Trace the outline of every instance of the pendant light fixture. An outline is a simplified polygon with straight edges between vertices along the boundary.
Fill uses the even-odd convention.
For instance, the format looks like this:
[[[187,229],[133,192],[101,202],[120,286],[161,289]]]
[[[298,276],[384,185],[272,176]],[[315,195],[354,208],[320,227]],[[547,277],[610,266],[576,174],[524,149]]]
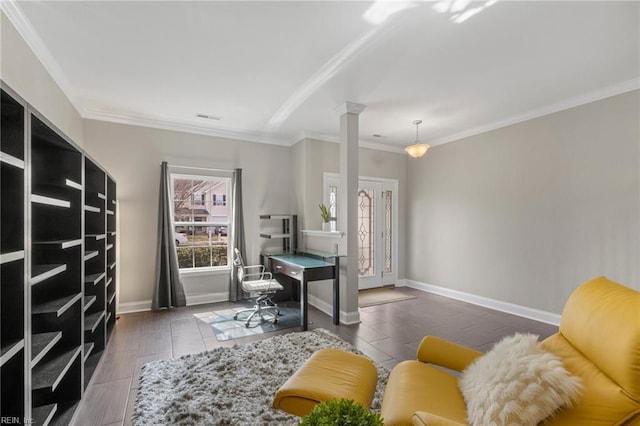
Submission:
[[[406,147],[405,150],[408,154],[414,158],[418,158],[423,156],[427,151],[429,149],[429,145],[420,142],[419,137],[418,131],[418,127],[422,122],[422,120],[416,120],[411,123],[416,125],[416,141],[411,145]]]

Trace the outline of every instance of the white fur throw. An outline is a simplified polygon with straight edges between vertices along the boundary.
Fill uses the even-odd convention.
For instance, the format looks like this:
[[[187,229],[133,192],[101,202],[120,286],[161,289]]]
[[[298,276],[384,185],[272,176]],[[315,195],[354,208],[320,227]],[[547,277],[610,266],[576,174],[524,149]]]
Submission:
[[[459,385],[467,406],[467,416],[470,424],[476,426],[536,425],[556,412],[559,408],[570,405],[577,397],[581,389],[580,379],[572,376],[566,371],[560,358],[542,348],[535,335],[517,333],[501,340],[488,352],[465,369],[459,381]]]

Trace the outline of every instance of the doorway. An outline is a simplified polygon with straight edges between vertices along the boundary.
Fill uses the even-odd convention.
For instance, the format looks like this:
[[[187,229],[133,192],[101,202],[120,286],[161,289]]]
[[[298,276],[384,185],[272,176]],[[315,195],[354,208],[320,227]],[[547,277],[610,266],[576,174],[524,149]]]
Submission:
[[[379,287],[394,284],[397,277],[395,265],[396,248],[395,216],[397,184],[390,181],[367,179],[360,179],[358,193],[358,271],[359,279],[358,286],[359,290]]]
[[[380,287],[397,283],[397,254],[398,180],[368,177],[360,177],[358,195],[358,226],[356,230],[358,237],[358,290]],[[332,217],[337,217],[338,205],[338,195],[340,183],[339,175],[334,173],[324,173],[323,178],[324,195],[323,200],[330,210]],[[336,221],[332,221],[332,230],[336,230]]]

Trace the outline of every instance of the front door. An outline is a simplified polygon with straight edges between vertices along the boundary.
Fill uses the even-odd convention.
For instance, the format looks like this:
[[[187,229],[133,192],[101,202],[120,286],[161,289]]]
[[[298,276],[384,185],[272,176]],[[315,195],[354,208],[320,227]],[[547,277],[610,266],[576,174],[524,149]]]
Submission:
[[[394,218],[396,190],[397,185],[392,182],[362,179],[359,181],[358,200],[358,261],[359,289],[365,289],[379,287],[384,285],[395,284],[397,276],[394,266],[395,247]]]

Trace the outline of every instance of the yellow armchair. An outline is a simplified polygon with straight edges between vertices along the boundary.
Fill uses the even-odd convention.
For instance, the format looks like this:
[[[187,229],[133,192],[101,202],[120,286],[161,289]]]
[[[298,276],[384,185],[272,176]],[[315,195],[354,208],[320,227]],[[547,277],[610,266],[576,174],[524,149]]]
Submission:
[[[562,358],[565,367],[571,374],[582,378],[583,390],[573,407],[563,409],[544,424],[552,426],[589,425],[640,425],[640,293],[600,276],[578,287],[569,298],[563,311],[559,332],[544,340],[541,346]],[[436,337],[426,336],[418,348],[416,360],[403,361],[393,368],[384,394],[381,413],[386,425],[447,426],[468,425],[466,418],[466,405],[458,387],[458,376],[455,371],[460,372],[483,353]]]

